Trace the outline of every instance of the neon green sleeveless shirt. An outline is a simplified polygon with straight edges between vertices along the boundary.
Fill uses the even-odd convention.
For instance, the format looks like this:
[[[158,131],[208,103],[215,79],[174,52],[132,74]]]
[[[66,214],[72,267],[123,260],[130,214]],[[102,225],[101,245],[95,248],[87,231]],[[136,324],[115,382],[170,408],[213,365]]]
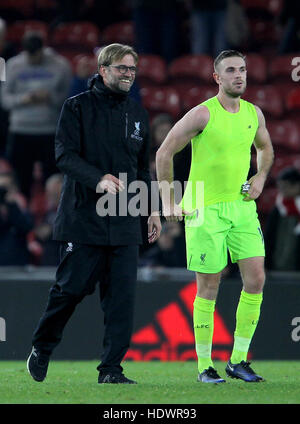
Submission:
[[[195,183],[203,181],[204,193],[204,206],[227,201],[234,201],[244,196],[240,193],[241,186],[247,179],[250,165],[251,153],[251,148],[258,126],[257,112],[253,104],[241,99],[239,112],[235,113],[229,112],[223,108],[216,96],[202,103],[209,109],[210,117],[205,129],[191,140],[192,146],[192,159],[188,182],[189,186],[193,190],[186,190],[182,202],[182,207],[185,208],[187,204],[194,209],[200,205],[195,203]]]

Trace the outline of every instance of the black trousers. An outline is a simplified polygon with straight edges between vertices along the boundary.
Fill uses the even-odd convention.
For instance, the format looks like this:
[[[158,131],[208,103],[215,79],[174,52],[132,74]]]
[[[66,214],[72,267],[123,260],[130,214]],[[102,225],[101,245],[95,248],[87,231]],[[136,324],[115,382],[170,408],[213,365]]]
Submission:
[[[137,271],[138,245],[126,246],[92,246],[73,243],[62,243],[60,248],[61,260],[56,273],[56,282],[50,290],[47,307],[34,333],[32,343],[37,348],[43,352],[51,355],[52,351],[61,341],[64,328],[75,309],[76,305],[87,295],[93,293],[98,282],[100,291],[100,300],[104,315],[104,333],[102,361],[97,368],[100,372],[122,372],[123,369],[120,364],[129,347],[132,332]]]

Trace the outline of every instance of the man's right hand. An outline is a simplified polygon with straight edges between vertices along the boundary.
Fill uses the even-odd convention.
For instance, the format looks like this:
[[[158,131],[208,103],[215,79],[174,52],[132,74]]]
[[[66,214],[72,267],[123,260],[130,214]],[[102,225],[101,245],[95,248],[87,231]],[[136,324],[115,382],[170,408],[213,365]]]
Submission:
[[[22,101],[22,102],[24,105],[31,104],[35,104],[48,102],[50,97],[49,92],[46,90],[41,89],[36,91],[27,93],[23,96]]]
[[[48,90],[40,89],[33,93],[33,98],[36,103],[45,103],[49,102],[50,96],[50,94]]]
[[[26,93],[22,98],[22,104],[24,104],[25,105],[34,103],[33,93]]]
[[[119,192],[123,191],[124,187],[124,183],[120,180],[114,176],[110,174],[105,174],[102,178],[99,183],[102,190],[112,194],[116,194]]]

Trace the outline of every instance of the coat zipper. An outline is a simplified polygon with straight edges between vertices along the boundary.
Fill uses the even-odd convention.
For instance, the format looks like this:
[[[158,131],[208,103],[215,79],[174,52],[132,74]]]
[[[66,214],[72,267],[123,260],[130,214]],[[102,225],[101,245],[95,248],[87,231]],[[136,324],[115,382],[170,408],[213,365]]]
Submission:
[[[127,140],[128,136],[128,114],[126,111],[125,118],[125,137]]]

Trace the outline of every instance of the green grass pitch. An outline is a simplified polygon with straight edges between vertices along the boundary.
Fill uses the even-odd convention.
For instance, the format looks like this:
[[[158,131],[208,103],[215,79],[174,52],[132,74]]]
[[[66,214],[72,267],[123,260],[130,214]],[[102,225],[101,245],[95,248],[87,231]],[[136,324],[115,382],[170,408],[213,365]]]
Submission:
[[[259,383],[246,383],[240,380],[233,380],[226,377],[224,369],[226,364],[222,362],[215,362],[215,367],[221,376],[226,378],[226,384],[213,385],[196,382],[197,372],[196,363],[192,361],[184,362],[127,362],[123,363],[125,375],[136,380],[138,385],[98,385],[97,378],[96,361],[58,361],[52,360],[49,365],[48,375],[45,381],[41,383],[35,382],[28,373],[26,366],[26,361],[0,361],[0,404],[7,404],[234,404],[300,404],[300,361],[254,361],[252,365],[256,372],[265,378],[267,382]]]

